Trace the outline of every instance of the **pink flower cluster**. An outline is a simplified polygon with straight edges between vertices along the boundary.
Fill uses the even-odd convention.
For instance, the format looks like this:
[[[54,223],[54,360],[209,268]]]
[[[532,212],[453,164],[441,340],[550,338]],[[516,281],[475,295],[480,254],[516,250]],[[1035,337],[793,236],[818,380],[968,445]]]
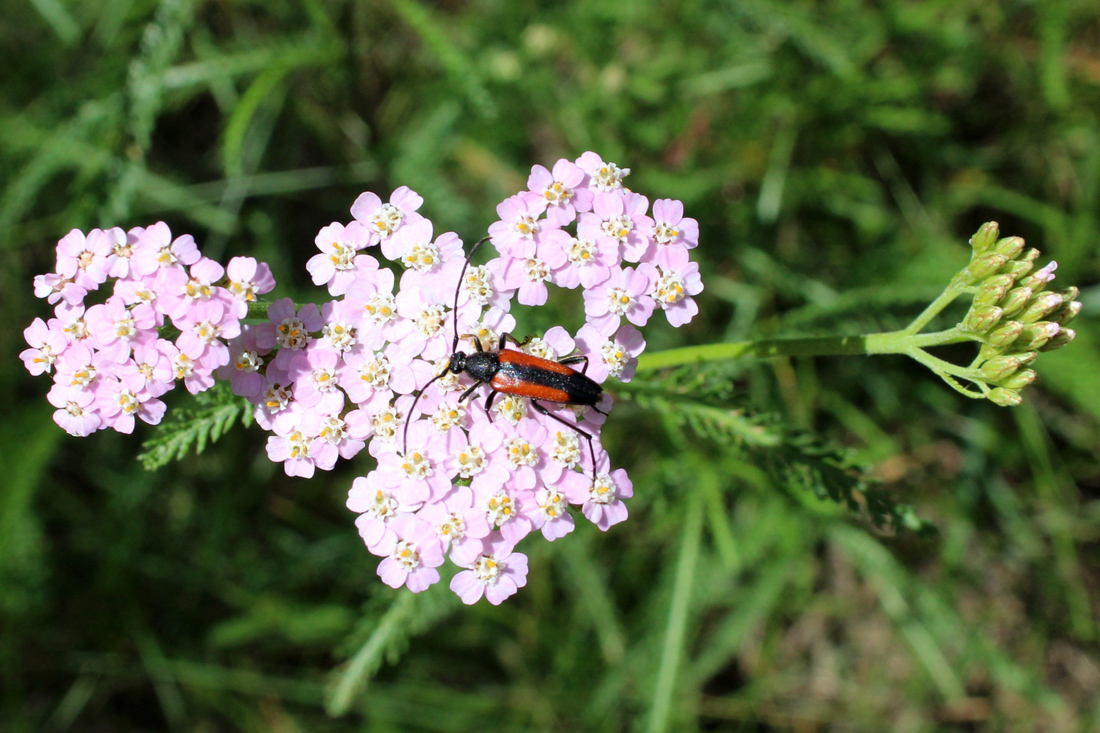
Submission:
[[[526,583],[527,558],[514,547],[534,531],[553,541],[574,530],[573,508],[603,530],[626,519],[632,484],[624,469],[613,470],[599,434],[612,400],[606,392],[597,409],[542,403],[557,419],[538,413],[525,398],[502,394],[494,400],[461,397],[475,384],[468,374],[445,373],[456,334],[461,352],[495,351],[518,324],[509,309],[514,298],[526,306],[546,303],[549,285],[583,289],[586,322],[573,336],[560,326],[523,342],[522,351],[544,359],[587,356],[586,375],[600,384],[611,376],[629,382],[645,343],[639,330],[659,308],[674,327],[685,324],[698,312],[692,297],[702,290],[698,267],[688,257],[698,240],[698,226],[675,200],[657,200],[650,216],[648,200],[621,185],[628,172],[590,152],[573,161],[533,167],[527,190],[504,200],[489,231],[497,256],[484,265],[466,265],[463,243],[453,231],[436,235],[432,222],[418,213],[423,198],[402,186],[386,201],[364,192],[351,207],[352,221],[324,226],[315,239],[319,251],[306,265],[315,284],[326,286],[333,301],[296,307],[288,298],[270,303],[267,323],[239,325],[241,295],[265,292],[273,285],[265,267],[251,262],[245,287],[231,262],[228,288],[219,287],[221,268],[199,257],[189,236],[170,244],[166,228],[67,236],[56,274],[35,281],[40,296],[78,302],[119,265],[102,242],[127,242],[129,269],[118,269],[115,293],[87,331],[92,347],[76,353],[81,344],[67,334],[64,318],[28,328],[27,366],[55,365],[64,390],[65,427],[83,419],[89,433],[109,419],[76,375],[91,370],[106,391],[111,380],[127,385],[114,365],[129,359],[146,381],[129,388],[158,420],[164,406],[154,398],[178,377],[194,392],[216,378],[230,380],[233,392],[252,401],[257,422],[270,433],[266,452],[290,475],[308,477],[368,448],[378,467],[353,481],[347,502],[368,550],[383,558],[377,570],[385,583],[419,592],[436,583],[446,555],[462,569],[450,584],[463,601],[500,603]],[[155,337],[165,314],[182,333],[174,346]],[[141,337],[117,344],[127,313]],[[150,269],[145,251],[152,251],[158,268]]]
[[[55,382],[47,397],[56,408],[53,419],[69,433],[82,437],[105,427],[131,434],[137,419],[157,425],[166,408],[159,398],[181,380],[192,394],[213,386],[215,370],[228,362],[229,352],[224,340],[238,336],[248,302],[276,285],[268,267],[250,258],[233,258],[227,268],[202,256],[190,234],[174,239],[163,221],[147,228],[72,231],[58,242],[55,272],[35,277],[35,294],[55,306],[55,317],[45,322],[39,317],[23,332],[30,348],[20,354],[31,375],[52,374]],[[101,303],[85,304],[88,295],[113,280],[112,293]],[[158,331],[167,321],[180,333],[174,342],[161,338]]]

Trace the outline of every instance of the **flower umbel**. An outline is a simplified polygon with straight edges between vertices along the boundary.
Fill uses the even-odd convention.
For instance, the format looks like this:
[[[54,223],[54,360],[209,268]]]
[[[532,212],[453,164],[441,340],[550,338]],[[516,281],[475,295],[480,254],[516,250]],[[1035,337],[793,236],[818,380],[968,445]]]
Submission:
[[[347,502],[368,550],[382,559],[377,570],[385,584],[420,592],[437,582],[445,556],[461,568],[450,586],[467,604],[484,597],[498,604],[525,584],[528,560],[514,548],[536,529],[549,541],[566,536],[582,516],[604,530],[625,519],[632,484],[623,469],[614,469],[598,438],[612,399],[605,392],[595,411],[505,394],[474,400],[470,375],[460,371],[436,379],[449,361],[454,336],[461,335],[460,352],[498,351],[516,326],[511,304],[543,305],[554,288],[582,288],[587,320],[572,336],[558,326],[519,345],[538,359],[565,359],[597,384],[613,378],[628,382],[645,344],[638,329],[660,308],[674,327],[690,321],[702,285],[688,251],[698,243],[698,227],[678,201],[659,199],[650,213],[649,199],[622,187],[629,170],[590,153],[532,169],[526,188],[501,202],[489,233],[496,253],[486,264],[467,264],[462,242],[453,231],[436,235],[433,223],[419,212],[423,198],[402,186],[385,201],[368,191],[351,206],[351,220],[321,227],[307,271],[334,299],[318,304],[258,300],[276,285],[267,265],[240,256],[224,267],[202,256],[190,235],[173,239],[167,225],[70,233],[58,243],[57,271],[35,278],[35,293],[55,306],[55,317],[29,326],[22,358],[31,374],[50,374],[56,383],[49,396],[57,423],[76,436],[108,427],[131,433],[137,419],[156,425],[166,408],[158,398],[180,380],[192,394],[208,389],[220,378],[252,405],[254,418],[269,434],[266,453],[291,476],[308,477],[368,448],[378,468],[354,480]],[[95,304],[87,296],[113,281],[113,293]],[[174,342],[161,337],[170,327]]]

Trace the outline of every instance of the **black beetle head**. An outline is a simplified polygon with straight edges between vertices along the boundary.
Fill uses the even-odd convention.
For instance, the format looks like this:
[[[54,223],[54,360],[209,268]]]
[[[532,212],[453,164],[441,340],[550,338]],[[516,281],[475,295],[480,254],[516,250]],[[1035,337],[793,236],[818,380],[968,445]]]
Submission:
[[[455,351],[450,357],[448,368],[449,371],[457,375],[463,373],[466,369],[466,353]]]

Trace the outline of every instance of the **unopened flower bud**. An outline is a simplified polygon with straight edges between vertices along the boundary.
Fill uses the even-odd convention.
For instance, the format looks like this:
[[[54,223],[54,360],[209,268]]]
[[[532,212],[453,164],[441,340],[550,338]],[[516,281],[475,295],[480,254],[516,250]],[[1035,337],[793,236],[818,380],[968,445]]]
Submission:
[[[1005,276],[997,276],[984,281],[975,295],[973,301],[975,305],[995,305],[1005,297],[1011,284],[1010,278],[1008,286],[1004,282]]]
[[[970,310],[961,325],[963,329],[976,333],[983,333],[994,327],[1000,320],[1002,316],[1002,309],[996,306],[975,304]]]
[[[975,254],[981,255],[990,250],[996,242],[999,235],[999,226],[997,222],[988,222],[983,224],[975,234],[970,238],[970,244]]]
[[[1047,316],[1048,320],[1058,323],[1064,326],[1073,320],[1080,312],[1082,307],[1082,303],[1078,301],[1071,301],[1065,303],[1058,309]]]
[[[1023,352],[1014,354],[1020,361],[1022,366],[1026,366],[1035,361],[1038,356],[1038,352],[1034,351],[1027,352]]]
[[[1034,382],[1037,378],[1037,374],[1034,370],[1026,369],[1017,372],[999,383],[1001,387],[1013,390],[1020,390]]]
[[[1063,302],[1063,296],[1055,292],[1048,292],[1033,297],[1026,308],[1015,318],[1025,323],[1032,323],[1044,319],[1046,316],[1062,306]]]
[[[1023,252],[1025,246],[1025,242],[1023,238],[1017,236],[1013,236],[999,240],[994,247],[993,251],[1007,256],[1010,260],[1015,258]]]
[[[1079,296],[1079,289],[1075,286],[1071,286],[1058,292],[1066,302],[1073,301]]]
[[[1007,317],[1011,317],[1018,313],[1027,305],[1033,294],[1030,288],[1024,287],[1017,287],[1008,292],[1007,297],[999,304]]]
[[[984,362],[979,369],[982,375],[992,382],[998,382],[1010,376],[1020,369],[1023,364],[1022,360],[1016,355],[1003,355],[995,357]]]
[[[997,285],[1001,285],[1007,289],[1012,289],[1015,280],[1011,275],[1003,274],[998,274],[986,278],[982,283],[982,287],[993,284]]]
[[[1009,321],[992,331],[986,338],[986,342],[991,346],[997,349],[1001,349],[1007,346],[1016,340],[1024,330],[1024,325],[1018,321]]]
[[[1039,350],[1056,336],[1061,331],[1061,326],[1057,323],[1046,321],[1042,321],[1027,326],[1015,343],[1015,348],[1027,351]]]
[[[1026,250],[1018,257],[1004,266],[1001,270],[1002,273],[1008,274],[1017,279],[1027,275],[1034,267],[1034,262],[1040,255],[1039,249],[1031,248]]]
[[[1026,276],[1022,277],[1017,281],[1017,285],[1022,286],[1030,287],[1034,293],[1042,292],[1049,283],[1055,279],[1054,273],[1057,268],[1057,261],[1052,261],[1039,270],[1033,272]]]
[[[1022,403],[1022,398],[1020,394],[1017,390],[999,387],[994,389],[989,393],[988,398],[991,402],[1000,406],[1017,406]]]
[[[1074,340],[1076,333],[1073,329],[1063,327],[1056,336],[1048,341],[1041,349],[1043,351],[1051,351],[1059,349],[1067,345]]]
[[[968,282],[975,283],[980,281],[991,275],[1004,266],[1010,259],[1001,253],[991,252],[986,254],[973,257],[967,269],[969,275]]]

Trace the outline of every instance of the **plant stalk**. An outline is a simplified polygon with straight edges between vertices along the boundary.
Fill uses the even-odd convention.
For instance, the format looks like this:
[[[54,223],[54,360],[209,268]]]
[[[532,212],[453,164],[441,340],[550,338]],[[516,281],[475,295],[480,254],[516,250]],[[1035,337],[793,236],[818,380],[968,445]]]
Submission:
[[[639,355],[637,371],[646,371],[705,362],[753,358],[762,359],[787,356],[863,355],[880,354],[907,354],[917,349],[971,340],[956,328],[925,334],[915,334],[905,330],[875,334],[848,336],[764,339],[686,347]]]

